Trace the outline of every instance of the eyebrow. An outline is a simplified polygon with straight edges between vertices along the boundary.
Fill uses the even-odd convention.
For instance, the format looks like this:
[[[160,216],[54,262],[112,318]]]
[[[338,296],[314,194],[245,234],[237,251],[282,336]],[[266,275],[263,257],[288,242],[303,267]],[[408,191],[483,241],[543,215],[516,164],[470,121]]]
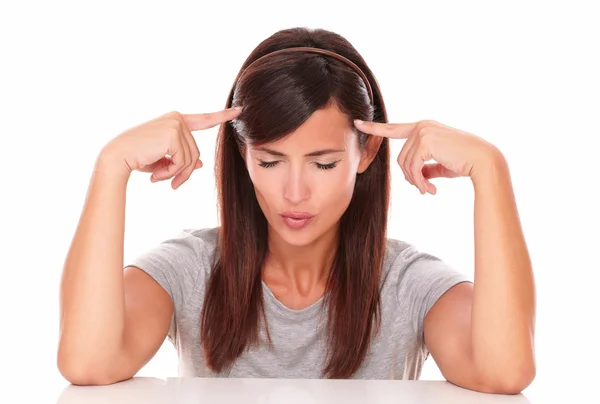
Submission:
[[[336,153],[345,152],[345,150],[329,149],[324,149],[320,150],[314,151],[305,155],[305,157],[313,157],[320,156],[328,154]],[[264,147],[256,147],[255,150],[265,152],[274,156],[285,157],[287,156],[283,153]]]

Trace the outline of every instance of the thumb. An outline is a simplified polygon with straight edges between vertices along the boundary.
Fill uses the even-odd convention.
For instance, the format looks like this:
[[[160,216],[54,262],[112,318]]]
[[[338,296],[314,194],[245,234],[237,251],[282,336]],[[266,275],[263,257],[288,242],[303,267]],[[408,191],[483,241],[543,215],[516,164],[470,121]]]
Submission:
[[[173,163],[170,157],[164,157],[163,158],[154,163],[143,168],[139,170],[140,172],[155,173],[159,170],[166,170],[169,165]],[[194,170],[201,168],[203,166],[203,162],[199,159],[198,159],[195,165]],[[151,175],[151,181],[156,182],[157,180]]]
[[[137,171],[148,173],[154,172],[156,170],[167,166],[172,163],[170,158],[166,156],[151,164],[141,168]]]
[[[443,177],[446,178],[455,178],[460,176],[453,171],[448,169],[442,165],[438,163],[432,164],[424,164],[422,171],[423,176],[427,179]]]

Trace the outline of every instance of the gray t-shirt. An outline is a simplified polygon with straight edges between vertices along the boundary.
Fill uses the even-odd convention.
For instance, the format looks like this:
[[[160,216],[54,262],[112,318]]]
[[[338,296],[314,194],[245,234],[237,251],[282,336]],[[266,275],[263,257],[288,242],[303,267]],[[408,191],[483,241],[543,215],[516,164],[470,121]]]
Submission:
[[[214,254],[220,252],[216,245],[217,228],[201,229],[184,229],[180,233],[149,249],[127,264],[141,268],[151,276],[168,292],[174,303],[174,314],[168,337],[177,349],[179,360],[179,377],[254,377],[277,378],[320,378],[325,362],[326,348],[322,336],[325,316],[321,315],[323,298],[303,310],[291,310],[278,300],[263,281],[263,293],[270,334],[275,350],[265,345],[248,350],[237,359],[230,371],[215,373],[206,366],[200,339],[200,318],[205,291],[205,284],[209,277]],[[419,379],[423,364],[429,355],[423,336],[423,320],[429,309],[452,286],[470,279],[435,256],[418,251],[412,244],[388,238],[381,280],[381,328],[373,339],[364,362],[352,378],[361,379]],[[267,339],[262,326],[260,332],[261,342]]]

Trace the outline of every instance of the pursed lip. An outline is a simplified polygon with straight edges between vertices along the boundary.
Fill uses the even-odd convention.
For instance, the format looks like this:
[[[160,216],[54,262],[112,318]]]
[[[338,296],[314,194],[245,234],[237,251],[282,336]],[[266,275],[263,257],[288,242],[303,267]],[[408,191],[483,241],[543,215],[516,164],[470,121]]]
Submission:
[[[315,216],[307,212],[294,212],[288,211],[281,214],[282,217],[286,217],[296,219],[298,220],[303,219],[309,219]]]

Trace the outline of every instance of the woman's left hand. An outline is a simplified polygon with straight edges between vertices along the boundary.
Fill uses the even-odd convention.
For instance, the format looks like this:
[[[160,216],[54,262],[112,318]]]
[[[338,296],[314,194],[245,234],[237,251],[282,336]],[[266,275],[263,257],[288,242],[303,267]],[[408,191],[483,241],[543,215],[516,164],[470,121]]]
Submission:
[[[458,177],[473,177],[481,167],[495,161],[501,153],[495,146],[483,139],[474,135],[431,120],[424,120],[412,123],[389,123],[363,122],[355,119],[355,126],[364,133],[383,137],[406,140],[397,159],[407,181],[418,188],[422,194],[428,192],[434,195],[437,191],[436,187],[428,179],[439,177],[453,178]],[[424,164],[432,159],[438,162],[433,164]]]

